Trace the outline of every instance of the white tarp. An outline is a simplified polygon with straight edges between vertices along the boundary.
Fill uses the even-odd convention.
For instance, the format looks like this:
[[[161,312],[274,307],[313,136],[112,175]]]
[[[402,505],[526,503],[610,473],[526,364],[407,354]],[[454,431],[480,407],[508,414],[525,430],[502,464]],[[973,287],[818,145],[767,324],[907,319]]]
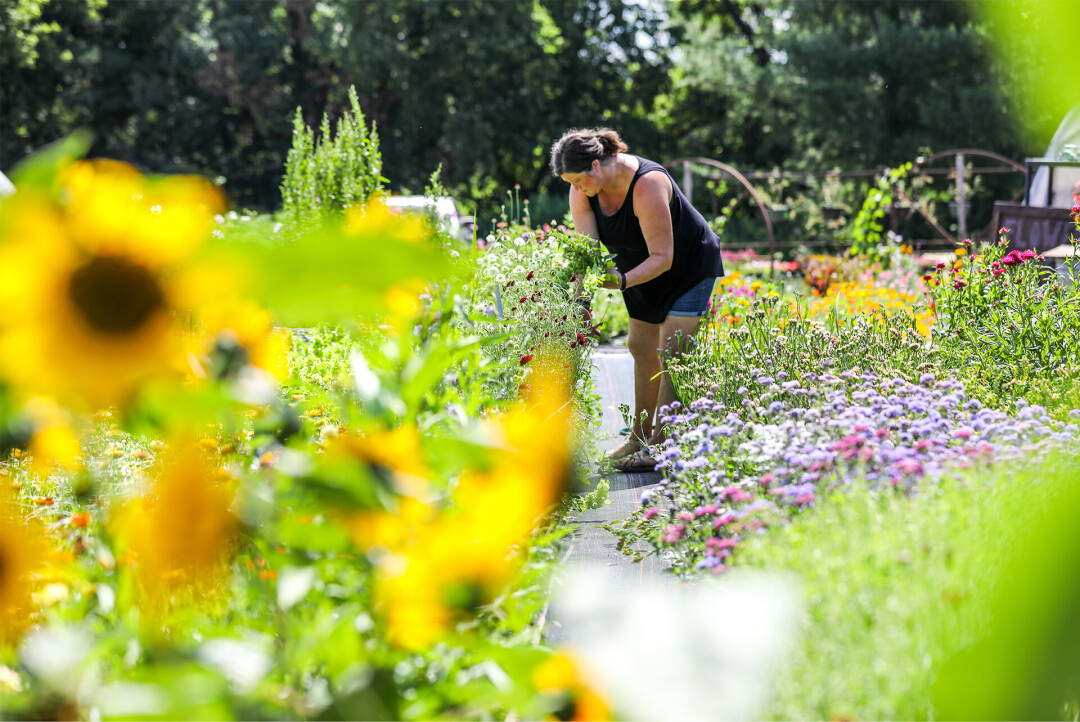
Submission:
[[[1072,192],[1080,178],[1080,168],[1055,168],[1053,175],[1053,190],[1051,202],[1047,204],[1047,192],[1050,175],[1048,167],[1040,167],[1034,172],[1029,195],[1028,205],[1043,207],[1069,208],[1073,206]],[[1080,105],[1070,111],[1062,122],[1052,139],[1049,147],[1043,157],[1052,160],[1058,159],[1064,146],[1072,144],[1080,147]]]

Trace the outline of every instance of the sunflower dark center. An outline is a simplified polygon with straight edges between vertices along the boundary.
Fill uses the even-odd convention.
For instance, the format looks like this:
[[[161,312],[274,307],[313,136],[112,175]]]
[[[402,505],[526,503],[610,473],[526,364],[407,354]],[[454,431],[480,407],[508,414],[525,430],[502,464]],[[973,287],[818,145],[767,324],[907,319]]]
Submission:
[[[88,324],[98,332],[106,334],[121,335],[135,331],[158,311],[165,307],[164,293],[156,278],[148,269],[125,258],[113,256],[97,256],[71,274],[68,288],[69,298]]]

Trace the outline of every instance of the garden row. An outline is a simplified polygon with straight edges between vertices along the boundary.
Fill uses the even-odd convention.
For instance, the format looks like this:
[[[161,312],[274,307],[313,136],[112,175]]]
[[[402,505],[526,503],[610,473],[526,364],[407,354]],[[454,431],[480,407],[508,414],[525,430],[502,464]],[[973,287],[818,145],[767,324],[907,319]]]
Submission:
[[[4,715],[19,718],[388,718],[608,716],[608,708],[581,679],[571,654],[546,647],[538,624],[560,545],[559,519],[573,508],[603,501],[603,488],[584,498],[564,494],[585,457],[596,411],[589,372],[593,330],[570,276],[595,289],[598,271],[554,241],[557,230],[506,229],[482,252],[459,244],[419,218],[391,215],[375,197],[329,213],[253,218],[227,213],[218,191],[198,179],[144,177],[126,164],[79,160],[87,140],[76,136],[23,165],[0,218],[0,398],[3,404],[0,506],[0,677]]]
[[[670,437],[656,452],[662,477],[657,488],[643,492],[641,509],[615,529],[626,548],[645,548],[668,559],[674,572],[689,580],[758,568],[797,574],[804,583],[806,617],[788,668],[774,680],[777,718],[1042,718],[1062,715],[1077,699],[1057,674],[1035,681],[1035,668],[1075,668],[1077,653],[1064,651],[1057,635],[1076,596],[1060,587],[1080,549],[1080,540],[1056,523],[1078,512],[1076,473],[1080,453],[1080,266],[1054,270],[1033,252],[1009,248],[1007,228],[998,242],[977,248],[965,241],[953,261],[921,268],[918,260],[896,248],[883,265],[853,256],[837,265],[831,281],[807,296],[735,273],[722,280],[712,313],[696,343],[668,366],[680,399],[662,415]],[[1001,680],[994,694],[972,695],[964,683],[981,677]],[[1015,559],[1043,531],[1038,552]],[[1014,576],[1028,581],[1021,594],[1011,587]],[[1025,615],[1049,619],[1036,630]],[[975,644],[987,655],[960,655]]]

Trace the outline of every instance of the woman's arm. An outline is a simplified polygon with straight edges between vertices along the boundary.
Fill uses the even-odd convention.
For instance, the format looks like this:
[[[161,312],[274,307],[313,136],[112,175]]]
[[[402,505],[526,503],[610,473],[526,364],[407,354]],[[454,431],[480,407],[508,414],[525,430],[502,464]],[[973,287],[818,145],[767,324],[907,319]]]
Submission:
[[[673,261],[674,247],[674,237],[670,209],[670,202],[673,191],[671,182],[665,174],[660,172],[648,172],[640,177],[634,188],[634,210],[639,222],[650,255],[639,265],[626,273],[626,287],[644,283],[653,279],[670,269]]]
[[[587,196],[574,188],[571,188],[569,201],[572,219],[574,224],[575,231],[599,241],[599,234],[596,219]]]
[[[598,228],[595,216],[587,196],[574,188],[570,190],[570,209],[575,231],[581,234],[593,239],[596,247],[600,245]],[[611,289],[618,289],[621,285],[621,279],[616,271],[612,271],[608,279],[604,282],[603,287]],[[580,291],[580,281],[578,281]]]

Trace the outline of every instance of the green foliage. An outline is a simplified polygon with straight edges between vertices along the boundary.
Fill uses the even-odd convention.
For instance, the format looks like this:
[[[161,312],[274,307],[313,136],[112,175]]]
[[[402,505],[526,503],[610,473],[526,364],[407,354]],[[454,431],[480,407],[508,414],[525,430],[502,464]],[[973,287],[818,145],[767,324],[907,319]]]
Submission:
[[[746,312],[742,324],[734,328],[710,323],[700,335],[689,353],[669,363],[671,378],[679,398],[688,403],[707,394],[732,407],[739,406],[743,398],[738,388],[751,385],[762,368],[773,374],[783,371],[795,379],[806,373],[836,373],[853,369],[878,372],[891,369],[912,373],[930,360],[911,311],[862,313],[849,317],[836,302],[822,322],[808,318],[806,305],[801,296],[796,296],[791,306],[774,293],[754,300]]]
[[[301,226],[323,216],[341,217],[349,206],[363,203],[381,188],[384,181],[378,136],[374,126],[369,130],[354,87],[349,88],[350,110],[337,121],[332,134],[329,116],[325,113],[317,136],[304,122],[301,109],[297,108],[293,123],[294,129],[293,144],[285,164],[285,174],[281,188],[284,215],[294,225]]]
[[[613,289],[606,289],[600,288],[594,293],[591,304],[591,308],[594,320],[599,322],[600,343],[610,343],[616,338],[628,334],[629,328],[629,318],[625,303],[620,292]]]
[[[342,718],[346,719],[545,718],[572,704],[569,690],[537,690],[536,670],[554,657],[542,644],[544,611],[566,532],[554,526],[575,505],[602,503],[606,486],[579,501],[564,499],[576,440],[597,413],[575,294],[549,283],[537,291],[536,305],[565,323],[567,348],[552,358],[560,388],[519,358],[537,331],[525,311],[498,324],[478,311],[492,288],[470,259],[439,244],[419,220],[391,215],[377,205],[283,241],[266,217],[239,216],[214,223],[210,209],[192,204],[188,294],[195,297],[164,357],[188,364],[191,372],[163,368],[151,382],[135,384],[122,405],[90,415],[48,404],[24,405],[10,376],[0,378],[3,553],[6,569],[0,647],[5,716],[34,719],[60,716],[244,719]],[[60,166],[85,150],[85,137],[76,137],[22,166],[20,191],[3,203],[23,203],[20,230],[56,221],[42,211]],[[259,343],[287,337],[253,301],[253,296],[291,327],[331,319],[341,325],[297,330],[291,377],[277,386],[274,359],[259,359]],[[39,446],[43,412],[75,446],[54,464]],[[94,210],[138,221],[127,184]],[[231,271],[248,271],[246,289],[213,284]],[[23,239],[4,226],[0,240],[5,255]],[[570,387],[579,402],[565,418],[559,405]],[[236,311],[240,317],[209,327],[215,311]],[[538,387],[530,405],[523,404],[523,380]],[[55,243],[76,243],[86,229],[77,227]],[[221,242],[198,245],[211,232]]]
[[[1015,36],[996,64],[994,52],[1003,46],[986,33],[986,24],[972,21],[972,7],[964,3],[897,0],[878,2],[700,2],[685,0],[677,4],[674,18],[683,58],[673,77],[675,87],[670,97],[659,99],[659,123],[679,140],[679,154],[719,157],[739,168],[820,170],[828,167],[868,168],[894,164],[901,158],[915,157],[926,143],[936,148],[983,147],[1017,158],[1043,151],[1045,144],[1023,146],[1002,97],[1013,98],[1019,90],[1006,81],[1021,63],[1026,74],[1038,67],[1051,74],[1056,62]]]
[[[882,221],[886,212],[893,202],[893,188],[904,181],[912,167],[910,162],[887,171],[877,182],[868,194],[851,228],[852,239],[850,253],[854,255],[867,255],[873,262],[889,258],[888,248],[883,248],[884,228]]]
[[[1077,263],[1074,258],[1067,261],[1065,278],[1039,262],[1034,251],[1006,251],[1007,241],[1004,235],[998,243],[984,244],[980,252],[968,261],[959,261],[951,268],[937,268],[933,287],[936,321],[934,338],[947,365],[956,368],[976,367],[995,375],[1019,375],[1022,365],[1046,378],[1064,367],[1075,368],[1080,362],[1080,288],[1077,284]]]
[[[607,252],[597,240],[572,231],[554,230],[548,237],[558,245],[562,252],[564,262],[556,276],[560,285],[566,286],[574,279],[580,280],[583,292],[590,297],[610,276],[615,267],[614,255]]]
[[[1063,686],[1048,687],[1054,678],[1028,674],[1024,657],[1007,662],[1012,673],[987,686],[988,676],[950,685],[941,676],[963,651],[969,673],[1005,671],[1002,656],[984,657],[985,670],[969,647],[989,632],[1001,640],[1012,623],[1016,633],[1064,618],[1044,615],[1073,597],[1049,590],[1053,579],[1072,579],[1075,575],[1044,576],[1042,564],[1065,563],[1078,547],[1042,547],[1041,561],[1028,568],[1008,566],[1018,544],[1037,535],[1046,514],[1076,495],[1075,458],[1066,458],[974,473],[962,480],[921,490],[917,498],[855,486],[832,496],[812,513],[763,537],[750,537],[740,549],[744,563],[757,568],[800,575],[807,608],[800,640],[776,680],[776,695],[771,717],[778,719],[980,719],[1044,719],[1057,717],[1067,698]],[[1046,680],[1043,707],[1010,707],[1002,703]],[[1029,604],[1019,616],[1000,617],[993,607],[997,595],[1022,596]],[[1037,649],[1047,638],[1038,637],[1010,648],[1010,653]],[[1038,587],[1021,582],[1030,575]]]

